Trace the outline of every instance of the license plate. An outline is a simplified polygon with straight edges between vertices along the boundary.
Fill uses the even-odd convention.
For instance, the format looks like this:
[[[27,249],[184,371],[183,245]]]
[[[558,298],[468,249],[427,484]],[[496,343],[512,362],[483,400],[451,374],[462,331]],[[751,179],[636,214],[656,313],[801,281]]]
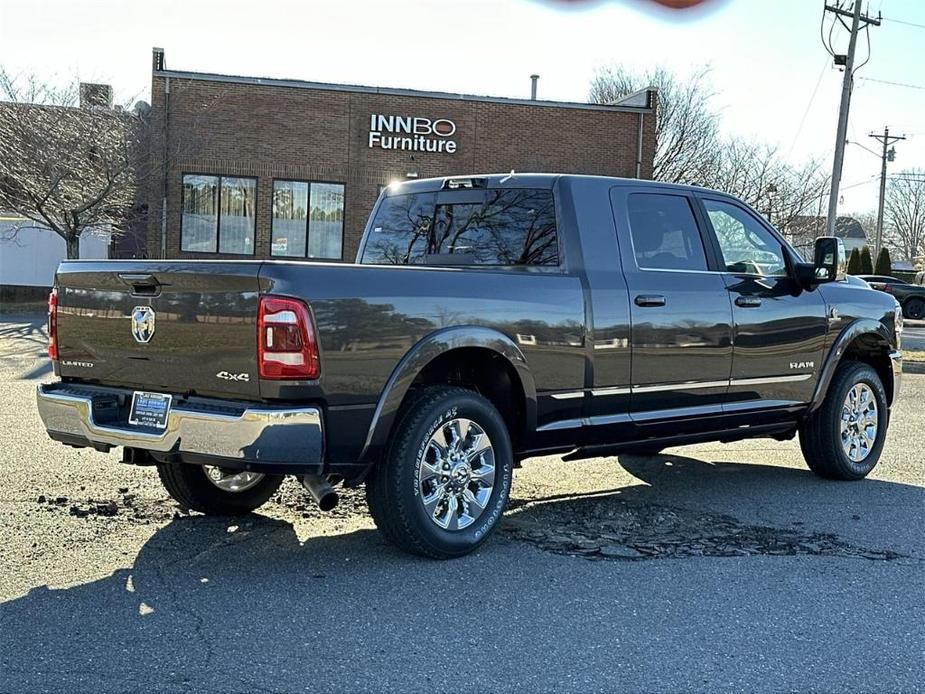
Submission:
[[[128,422],[134,425],[152,428],[162,429],[166,428],[172,396],[168,394],[136,391],[133,396]]]

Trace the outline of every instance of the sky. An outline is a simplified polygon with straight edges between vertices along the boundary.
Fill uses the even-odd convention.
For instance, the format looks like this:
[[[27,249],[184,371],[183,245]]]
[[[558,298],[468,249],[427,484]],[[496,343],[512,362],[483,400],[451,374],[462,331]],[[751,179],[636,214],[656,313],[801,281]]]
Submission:
[[[820,40],[823,0],[708,0],[697,11],[664,11],[649,0],[356,0],[160,0],[153,2],[106,0],[0,0],[0,64],[11,73],[31,72],[59,80],[74,78],[113,84],[118,100],[148,99],[152,46],[164,47],[168,69],[519,97],[529,96],[530,74],[539,73],[539,98],[584,102],[596,67],[619,63],[638,70],[662,65],[682,76],[707,65],[724,133],[776,145],[793,163],[819,157],[830,170],[842,78]],[[880,161],[877,142],[867,134],[889,126],[891,134],[905,134],[909,139],[896,144],[897,156],[890,173],[925,165],[925,0],[870,0],[867,12],[884,16],[881,26],[870,28],[870,61],[857,72],[849,123],[840,214],[876,210]],[[836,43],[847,46],[847,32],[836,27]],[[867,56],[867,43],[862,33],[858,61]]]

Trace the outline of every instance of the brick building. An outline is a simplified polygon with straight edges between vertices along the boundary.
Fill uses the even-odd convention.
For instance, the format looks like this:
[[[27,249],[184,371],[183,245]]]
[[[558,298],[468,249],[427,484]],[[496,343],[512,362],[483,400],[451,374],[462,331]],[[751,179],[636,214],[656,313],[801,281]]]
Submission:
[[[152,159],[159,174],[151,187],[147,257],[212,258],[270,257],[352,260],[369,213],[382,187],[397,179],[475,173],[545,171],[651,178],[655,141],[654,91],[642,91],[609,106],[543,101],[195,73],[166,69],[163,50],[154,48],[151,109]]]

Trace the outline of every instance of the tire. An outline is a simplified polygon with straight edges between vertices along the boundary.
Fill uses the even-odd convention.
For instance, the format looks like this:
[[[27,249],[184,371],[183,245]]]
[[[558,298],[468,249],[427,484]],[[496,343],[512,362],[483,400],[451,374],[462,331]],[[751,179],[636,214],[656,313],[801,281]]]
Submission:
[[[365,482],[367,501],[374,522],[386,540],[406,552],[436,559],[450,559],[470,553],[484,542],[498,524],[507,503],[512,481],[513,457],[509,434],[502,416],[488,400],[473,391],[457,387],[427,388],[400,413],[385,456],[370,473]],[[471,454],[478,442],[485,442],[478,430],[487,436],[490,452],[483,451],[466,463],[466,452]],[[458,448],[448,441],[453,428],[463,437]],[[492,458],[494,467],[490,489],[486,483]],[[462,419],[472,421],[467,434],[462,431]],[[450,497],[455,497],[457,513],[452,513]],[[477,499],[484,504],[483,511],[474,503]]]
[[[906,318],[913,320],[921,320],[925,315],[925,300],[918,298],[910,298],[903,306],[903,313]]]
[[[809,468],[820,477],[838,480],[857,480],[866,477],[878,462],[885,440],[889,419],[889,414],[885,389],[875,370],[866,364],[850,361],[840,364],[836,370],[822,406],[803,423],[799,430],[800,446]],[[876,406],[876,416],[871,418],[877,426],[873,441],[862,460],[853,460],[845,450],[841,429],[843,413],[848,395],[855,387],[866,388]]]
[[[208,515],[218,515],[231,516],[248,514],[264,504],[277,490],[283,479],[282,475],[263,475],[259,481],[243,490],[236,492],[222,490],[208,478],[204,466],[182,463],[166,463],[156,465],[161,482],[171,497],[179,503],[182,508],[201,512]]]

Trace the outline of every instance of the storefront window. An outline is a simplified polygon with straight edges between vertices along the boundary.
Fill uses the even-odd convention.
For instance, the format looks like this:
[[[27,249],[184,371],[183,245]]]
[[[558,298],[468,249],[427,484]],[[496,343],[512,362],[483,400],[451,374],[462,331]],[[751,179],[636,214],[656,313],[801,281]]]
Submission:
[[[314,258],[340,259],[342,255],[344,204],[344,185],[314,182],[311,186],[311,214],[309,223],[308,256]]]
[[[271,255],[279,257],[304,257],[324,259],[338,259],[342,258],[344,206],[344,185],[336,183],[307,182],[276,180],[274,184],[271,244]]]
[[[183,176],[183,192],[181,226],[181,251],[239,254],[254,254],[256,179],[252,178],[189,174]]]
[[[276,180],[273,185],[271,252],[272,256],[292,257],[305,257],[309,191],[309,184],[305,182]]]
[[[219,249],[220,253],[254,254],[256,179],[235,177],[222,177],[221,182],[219,237]]]
[[[183,179],[181,233],[181,251],[216,252],[217,248],[218,195],[219,177],[215,176],[185,175]]]

